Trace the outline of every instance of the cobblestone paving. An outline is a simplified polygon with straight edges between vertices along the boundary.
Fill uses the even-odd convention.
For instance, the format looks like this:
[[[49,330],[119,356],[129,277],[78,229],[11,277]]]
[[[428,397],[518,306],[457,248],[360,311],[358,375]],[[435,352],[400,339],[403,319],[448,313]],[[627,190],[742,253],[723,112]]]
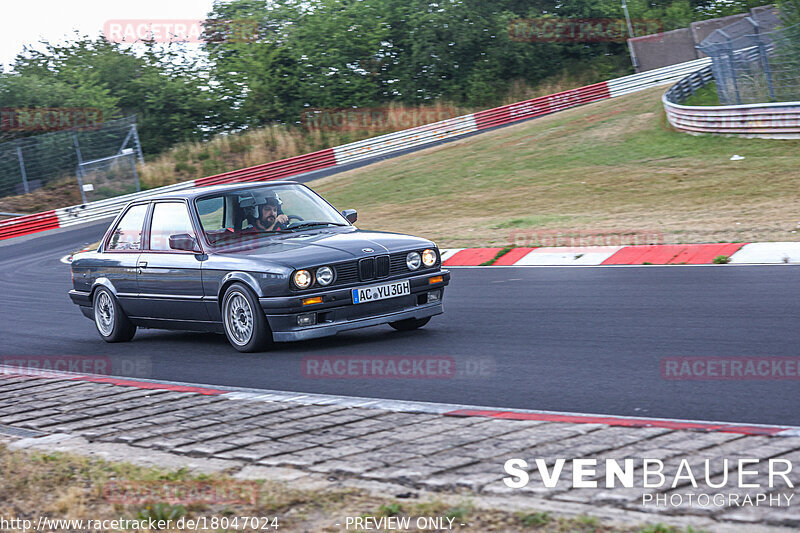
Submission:
[[[414,489],[496,496],[532,496],[557,503],[581,503],[622,510],[704,517],[723,523],[800,527],[800,469],[787,474],[795,488],[788,488],[779,477],[770,489],[767,459],[782,459],[800,465],[800,437],[747,436],[743,434],[682,431],[659,428],[630,428],[602,425],[455,417],[367,408],[231,399],[218,395],[152,390],[58,378],[0,375],[0,433],[17,431],[68,434],[103,443],[118,443],[193,457],[235,461],[249,467],[289,467],[303,472],[396,484]],[[635,460],[634,488],[606,487],[605,459]],[[512,489],[503,484],[503,464],[510,458],[521,458],[529,462],[530,482],[524,488]],[[597,466],[589,479],[598,481],[597,488],[573,488],[571,459],[596,458]],[[643,487],[642,459],[663,460],[668,483],[661,488]],[[543,458],[551,469],[557,459],[567,459],[555,488],[546,488],[534,461]],[[758,471],[745,482],[761,484],[761,488],[737,488],[739,458],[761,459],[746,469]],[[756,500],[759,494],[782,505],[738,505],[730,500],[731,494]],[[700,484],[695,489],[689,479],[672,479],[685,459]],[[724,505],[704,505],[696,498],[703,493],[711,502],[716,493],[724,495]],[[707,459],[711,484],[728,483],[720,489],[711,488],[705,480]],[[667,500],[673,504],[656,506],[655,502]]]

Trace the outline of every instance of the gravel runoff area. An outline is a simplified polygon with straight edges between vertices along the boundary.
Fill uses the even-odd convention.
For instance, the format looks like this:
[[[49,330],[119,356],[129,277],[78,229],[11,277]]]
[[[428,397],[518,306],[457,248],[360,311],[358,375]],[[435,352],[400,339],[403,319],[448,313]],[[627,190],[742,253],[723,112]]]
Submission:
[[[238,478],[266,479],[300,487],[356,488],[379,494],[411,498],[466,498],[476,507],[543,513],[541,516],[590,517],[603,523],[630,526],[659,523],[710,531],[791,531],[800,526],[800,488],[788,488],[784,477],[776,476],[774,487],[769,488],[768,458],[800,463],[800,437],[677,430],[655,427],[615,427],[603,424],[585,424],[452,416],[340,405],[321,405],[301,400],[271,401],[269,395],[198,393],[150,384],[151,389],[99,381],[89,382],[62,376],[38,377],[0,374],[0,439],[12,449],[34,449],[100,456],[108,460],[231,473]],[[634,459],[634,487],[605,488],[605,459]],[[572,459],[596,458],[598,467],[585,479],[598,481],[598,488],[574,488]],[[502,479],[519,480],[504,472],[504,463],[513,457],[528,460],[529,483],[523,488],[510,488]],[[645,458],[663,460],[666,483],[658,488],[643,487],[642,462]],[[555,486],[547,489],[533,461],[543,459],[551,469],[560,457],[567,460]],[[759,459],[743,468],[759,472],[744,479],[760,488],[737,488],[737,460]],[[710,488],[705,482],[705,460],[709,460],[710,482],[723,481],[723,459],[729,459],[730,480],[721,488]],[[677,476],[681,460],[687,460],[700,486],[694,489],[689,478]],[[794,470],[786,476],[793,486],[800,482],[800,471]],[[787,462],[777,462],[774,470],[783,471]]]

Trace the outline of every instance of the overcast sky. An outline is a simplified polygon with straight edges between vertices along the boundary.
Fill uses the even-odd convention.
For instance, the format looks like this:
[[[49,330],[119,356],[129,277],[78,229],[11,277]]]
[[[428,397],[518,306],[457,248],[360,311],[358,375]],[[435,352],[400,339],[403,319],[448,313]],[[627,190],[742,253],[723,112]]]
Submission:
[[[106,21],[124,19],[179,19],[183,20],[196,19],[204,19],[214,3],[212,0],[13,0],[3,0],[2,5],[2,16],[3,22],[0,26],[0,64],[7,66],[25,45],[35,44],[42,38],[55,42],[59,42],[73,35],[73,30],[77,30],[82,34],[96,36],[100,34]]]

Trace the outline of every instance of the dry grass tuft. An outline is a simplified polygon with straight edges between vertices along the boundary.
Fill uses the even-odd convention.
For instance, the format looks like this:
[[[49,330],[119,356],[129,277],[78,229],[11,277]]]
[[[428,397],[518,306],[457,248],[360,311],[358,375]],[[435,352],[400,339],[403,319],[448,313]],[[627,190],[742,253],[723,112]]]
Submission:
[[[583,533],[631,533],[648,531],[681,532],[672,528],[644,529],[634,526],[611,527],[587,516],[567,518],[531,510],[527,512],[513,512],[501,509],[478,508],[466,497],[448,497],[447,501],[413,497],[404,499],[377,496],[358,490],[340,487],[324,489],[296,488],[277,481],[258,481],[258,496],[255,504],[191,504],[184,506],[155,501],[146,504],[124,505],[105,500],[103,488],[109,481],[175,481],[234,482],[232,478],[219,474],[193,477],[184,470],[170,471],[60,453],[11,451],[0,442],[0,516],[32,520],[34,525],[43,514],[51,519],[134,520],[150,517],[154,519],[183,516],[188,519],[220,517],[277,517],[281,531],[342,532],[346,517],[370,516],[375,518],[396,516],[421,517],[452,517],[464,533],[491,531],[557,533],[576,531]],[[229,531],[257,531],[239,526]]]

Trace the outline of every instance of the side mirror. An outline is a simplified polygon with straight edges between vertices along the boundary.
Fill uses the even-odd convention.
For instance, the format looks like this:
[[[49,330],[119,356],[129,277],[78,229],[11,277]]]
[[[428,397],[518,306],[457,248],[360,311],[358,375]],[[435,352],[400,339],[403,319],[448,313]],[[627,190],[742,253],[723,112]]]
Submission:
[[[201,251],[195,238],[188,234],[177,234],[169,236],[169,245],[171,249],[195,252],[199,253]]]
[[[357,220],[357,211],[354,209],[348,209],[341,212],[341,214],[352,224],[354,224]]]

